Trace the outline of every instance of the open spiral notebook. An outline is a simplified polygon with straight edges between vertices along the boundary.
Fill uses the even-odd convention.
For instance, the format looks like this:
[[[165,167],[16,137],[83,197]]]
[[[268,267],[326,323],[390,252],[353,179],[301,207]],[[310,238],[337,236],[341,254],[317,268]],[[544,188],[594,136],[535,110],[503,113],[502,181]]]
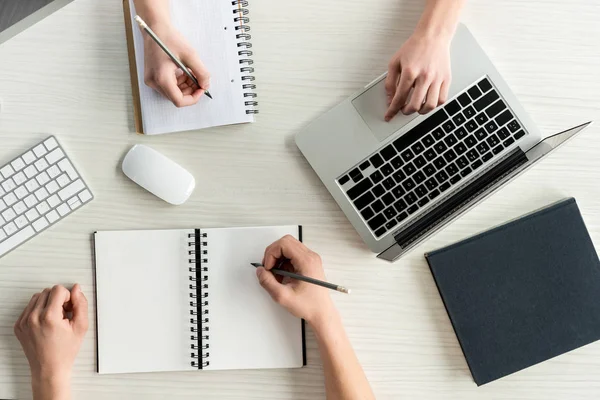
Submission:
[[[124,0],[125,24],[127,37],[136,129],[138,133],[150,135],[193,130],[223,125],[254,122],[254,114],[258,113],[253,72],[254,72],[249,30],[248,0],[178,0],[170,2],[172,23],[198,53],[211,75],[211,85],[210,89],[213,99],[203,96],[195,106],[179,108],[144,83],[144,36],[134,19],[136,14],[133,0]]]
[[[94,236],[95,253],[98,357],[98,372],[102,374],[169,371],[282,368],[298,368],[306,365],[304,323],[274,302],[258,283],[255,270],[249,263],[261,261],[266,247],[283,236],[289,234],[301,240],[301,226],[281,226],[275,227],[132,231],[97,231]]]

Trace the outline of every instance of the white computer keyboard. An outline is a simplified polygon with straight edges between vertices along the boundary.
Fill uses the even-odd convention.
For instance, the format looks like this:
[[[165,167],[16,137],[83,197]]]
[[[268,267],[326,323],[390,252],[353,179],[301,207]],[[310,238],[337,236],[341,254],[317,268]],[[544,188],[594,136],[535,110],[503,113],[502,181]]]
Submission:
[[[93,195],[59,144],[56,138],[52,136],[28,150],[18,157],[0,168],[0,257],[64,218],[93,199]]]

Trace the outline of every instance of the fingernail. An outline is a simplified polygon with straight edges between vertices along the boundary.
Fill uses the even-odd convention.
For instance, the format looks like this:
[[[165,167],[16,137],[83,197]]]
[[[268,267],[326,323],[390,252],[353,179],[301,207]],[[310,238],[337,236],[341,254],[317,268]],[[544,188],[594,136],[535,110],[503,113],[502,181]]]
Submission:
[[[385,118],[384,118],[386,122],[389,122],[391,118],[389,116],[385,116]]]
[[[256,273],[257,277],[260,277],[264,270],[264,268],[263,267],[259,267],[256,269]]]

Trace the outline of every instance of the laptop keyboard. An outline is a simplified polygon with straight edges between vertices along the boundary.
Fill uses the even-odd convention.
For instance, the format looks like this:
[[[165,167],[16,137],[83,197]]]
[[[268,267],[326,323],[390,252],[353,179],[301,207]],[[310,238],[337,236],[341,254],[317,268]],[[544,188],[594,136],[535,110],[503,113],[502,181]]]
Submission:
[[[337,180],[376,237],[381,237],[454,185],[476,173],[483,165],[495,160],[502,152],[524,136],[525,132],[511,111],[487,78],[483,78],[397,139],[362,161]]]

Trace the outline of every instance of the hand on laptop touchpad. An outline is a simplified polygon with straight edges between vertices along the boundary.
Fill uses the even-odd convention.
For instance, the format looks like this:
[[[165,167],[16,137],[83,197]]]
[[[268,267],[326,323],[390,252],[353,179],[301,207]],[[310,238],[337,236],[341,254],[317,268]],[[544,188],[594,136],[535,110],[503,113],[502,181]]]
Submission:
[[[383,119],[387,108],[385,86],[385,77],[377,83],[359,96],[352,100],[352,104],[368,126],[375,137],[380,141],[382,141],[411,121],[419,115],[417,113],[407,116],[399,112],[391,121],[387,122]]]

